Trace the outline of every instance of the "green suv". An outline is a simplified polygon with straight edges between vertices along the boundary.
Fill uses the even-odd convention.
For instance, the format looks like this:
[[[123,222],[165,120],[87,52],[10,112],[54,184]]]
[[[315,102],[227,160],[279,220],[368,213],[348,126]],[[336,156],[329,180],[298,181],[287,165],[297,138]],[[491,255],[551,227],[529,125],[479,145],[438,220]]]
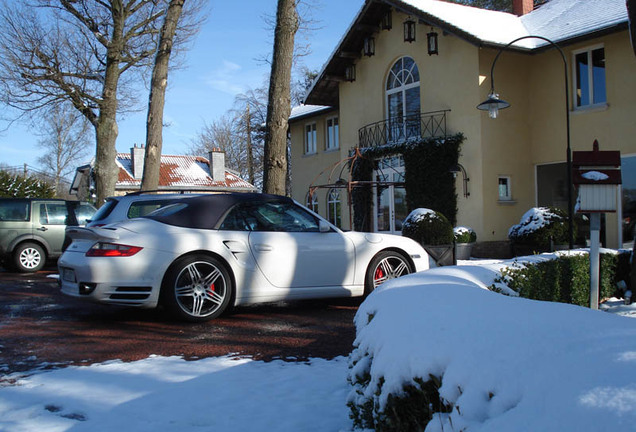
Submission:
[[[84,225],[97,210],[88,203],[55,199],[40,199],[2,198],[0,202],[0,260],[4,261],[6,266],[12,267],[21,272],[34,272],[40,270],[45,264],[47,259],[59,257],[63,251],[65,236],[65,229],[67,225]]]

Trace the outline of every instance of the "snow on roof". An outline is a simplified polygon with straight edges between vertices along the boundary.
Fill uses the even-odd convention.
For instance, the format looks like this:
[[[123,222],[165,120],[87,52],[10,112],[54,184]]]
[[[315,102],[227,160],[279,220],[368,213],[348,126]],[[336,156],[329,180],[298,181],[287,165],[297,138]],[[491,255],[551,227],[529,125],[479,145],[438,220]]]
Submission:
[[[517,38],[532,35],[539,35],[557,42],[609,28],[618,24],[627,22],[627,11],[624,0],[551,0],[535,10],[521,17],[508,13],[488,10],[435,0],[400,0],[404,4],[409,5],[453,28],[463,31],[485,43],[506,44]],[[518,42],[516,46],[532,49],[546,45],[547,42],[537,39],[529,39]]]
[[[291,113],[289,119],[290,121],[314,114],[332,109],[332,107],[323,105],[308,105],[302,104],[292,108]]]
[[[403,3],[411,6],[451,27],[466,33],[482,41],[497,44],[506,44],[515,39],[529,34],[520,19],[515,15],[508,13],[483,9],[435,0],[402,0]],[[519,46],[530,48],[535,46],[536,42],[528,40],[520,42]]]
[[[562,41],[609,28],[627,22],[627,11],[624,0],[551,0],[533,12],[521,17],[520,19],[530,34],[539,34],[554,41]]]
[[[208,159],[196,156],[178,155],[162,155],[159,179],[159,188],[199,189],[228,189],[255,190],[255,187],[231,171],[226,169],[224,182],[213,181],[210,175]],[[130,153],[118,153],[116,161],[119,168],[119,175],[116,188],[134,188],[141,186],[141,179],[135,179],[132,173],[132,162]]]

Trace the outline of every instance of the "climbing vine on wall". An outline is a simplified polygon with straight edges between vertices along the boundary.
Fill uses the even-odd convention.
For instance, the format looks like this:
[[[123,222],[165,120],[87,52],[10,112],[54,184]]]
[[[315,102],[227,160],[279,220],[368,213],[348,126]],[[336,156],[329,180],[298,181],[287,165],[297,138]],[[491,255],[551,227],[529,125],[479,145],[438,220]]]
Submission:
[[[450,170],[458,161],[461,145],[464,140],[463,134],[457,134],[448,137],[424,138],[403,143],[360,149],[362,157],[355,160],[352,170],[352,181],[371,181],[377,160],[398,155],[403,155],[405,166],[405,183],[407,206],[409,210],[422,207],[431,209],[441,212],[455,225],[457,213],[457,195],[455,191],[455,180]],[[358,231],[372,231],[372,201],[373,193],[370,184],[352,189],[352,200],[354,211],[354,229]]]

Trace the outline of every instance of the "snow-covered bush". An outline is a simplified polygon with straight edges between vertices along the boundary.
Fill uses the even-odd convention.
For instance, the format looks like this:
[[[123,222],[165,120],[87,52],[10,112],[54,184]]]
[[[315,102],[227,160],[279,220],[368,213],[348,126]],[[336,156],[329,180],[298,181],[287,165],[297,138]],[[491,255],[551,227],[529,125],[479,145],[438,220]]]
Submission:
[[[402,235],[410,238],[418,242],[423,245],[447,245],[453,243],[453,229],[452,225],[444,215],[431,209],[419,208],[412,211],[403,222]]]
[[[355,427],[381,431],[425,430],[429,432],[460,431],[631,431],[636,423],[634,404],[634,353],[636,349],[636,326],[632,320],[571,305],[543,302],[505,296],[485,290],[479,278],[466,278],[466,274],[477,275],[457,267],[434,269],[387,282],[372,293],[359,308],[355,318],[356,338],[350,359],[348,379],[351,385],[347,400]]]
[[[520,223],[511,227],[508,236],[513,243],[519,244],[532,245],[543,251],[547,251],[551,244],[569,244],[568,231],[567,214],[562,210],[557,208],[539,207],[535,207],[526,212],[521,218]]]
[[[453,227],[454,239],[455,243],[472,243],[476,242],[477,236],[473,229],[469,227],[459,226],[454,228]]]

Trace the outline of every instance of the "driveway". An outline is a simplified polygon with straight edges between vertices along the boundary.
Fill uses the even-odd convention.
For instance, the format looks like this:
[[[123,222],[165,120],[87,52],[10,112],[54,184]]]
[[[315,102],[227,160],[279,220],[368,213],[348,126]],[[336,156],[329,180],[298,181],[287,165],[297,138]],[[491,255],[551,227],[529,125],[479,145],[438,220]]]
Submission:
[[[191,359],[232,354],[266,360],[274,359],[301,360],[311,357],[331,358],[349,354],[356,333],[352,321],[360,300],[344,300],[280,303],[238,308],[234,313],[206,323],[194,324],[171,321],[161,310],[145,310],[114,307],[83,302],[61,295],[55,278],[56,268],[51,268],[29,275],[8,272],[0,267],[0,374],[28,370],[38,367],[52,368],[67,365],[82,365],[116,359],[131,361],[145,358],[151,355],[180,356]]]

